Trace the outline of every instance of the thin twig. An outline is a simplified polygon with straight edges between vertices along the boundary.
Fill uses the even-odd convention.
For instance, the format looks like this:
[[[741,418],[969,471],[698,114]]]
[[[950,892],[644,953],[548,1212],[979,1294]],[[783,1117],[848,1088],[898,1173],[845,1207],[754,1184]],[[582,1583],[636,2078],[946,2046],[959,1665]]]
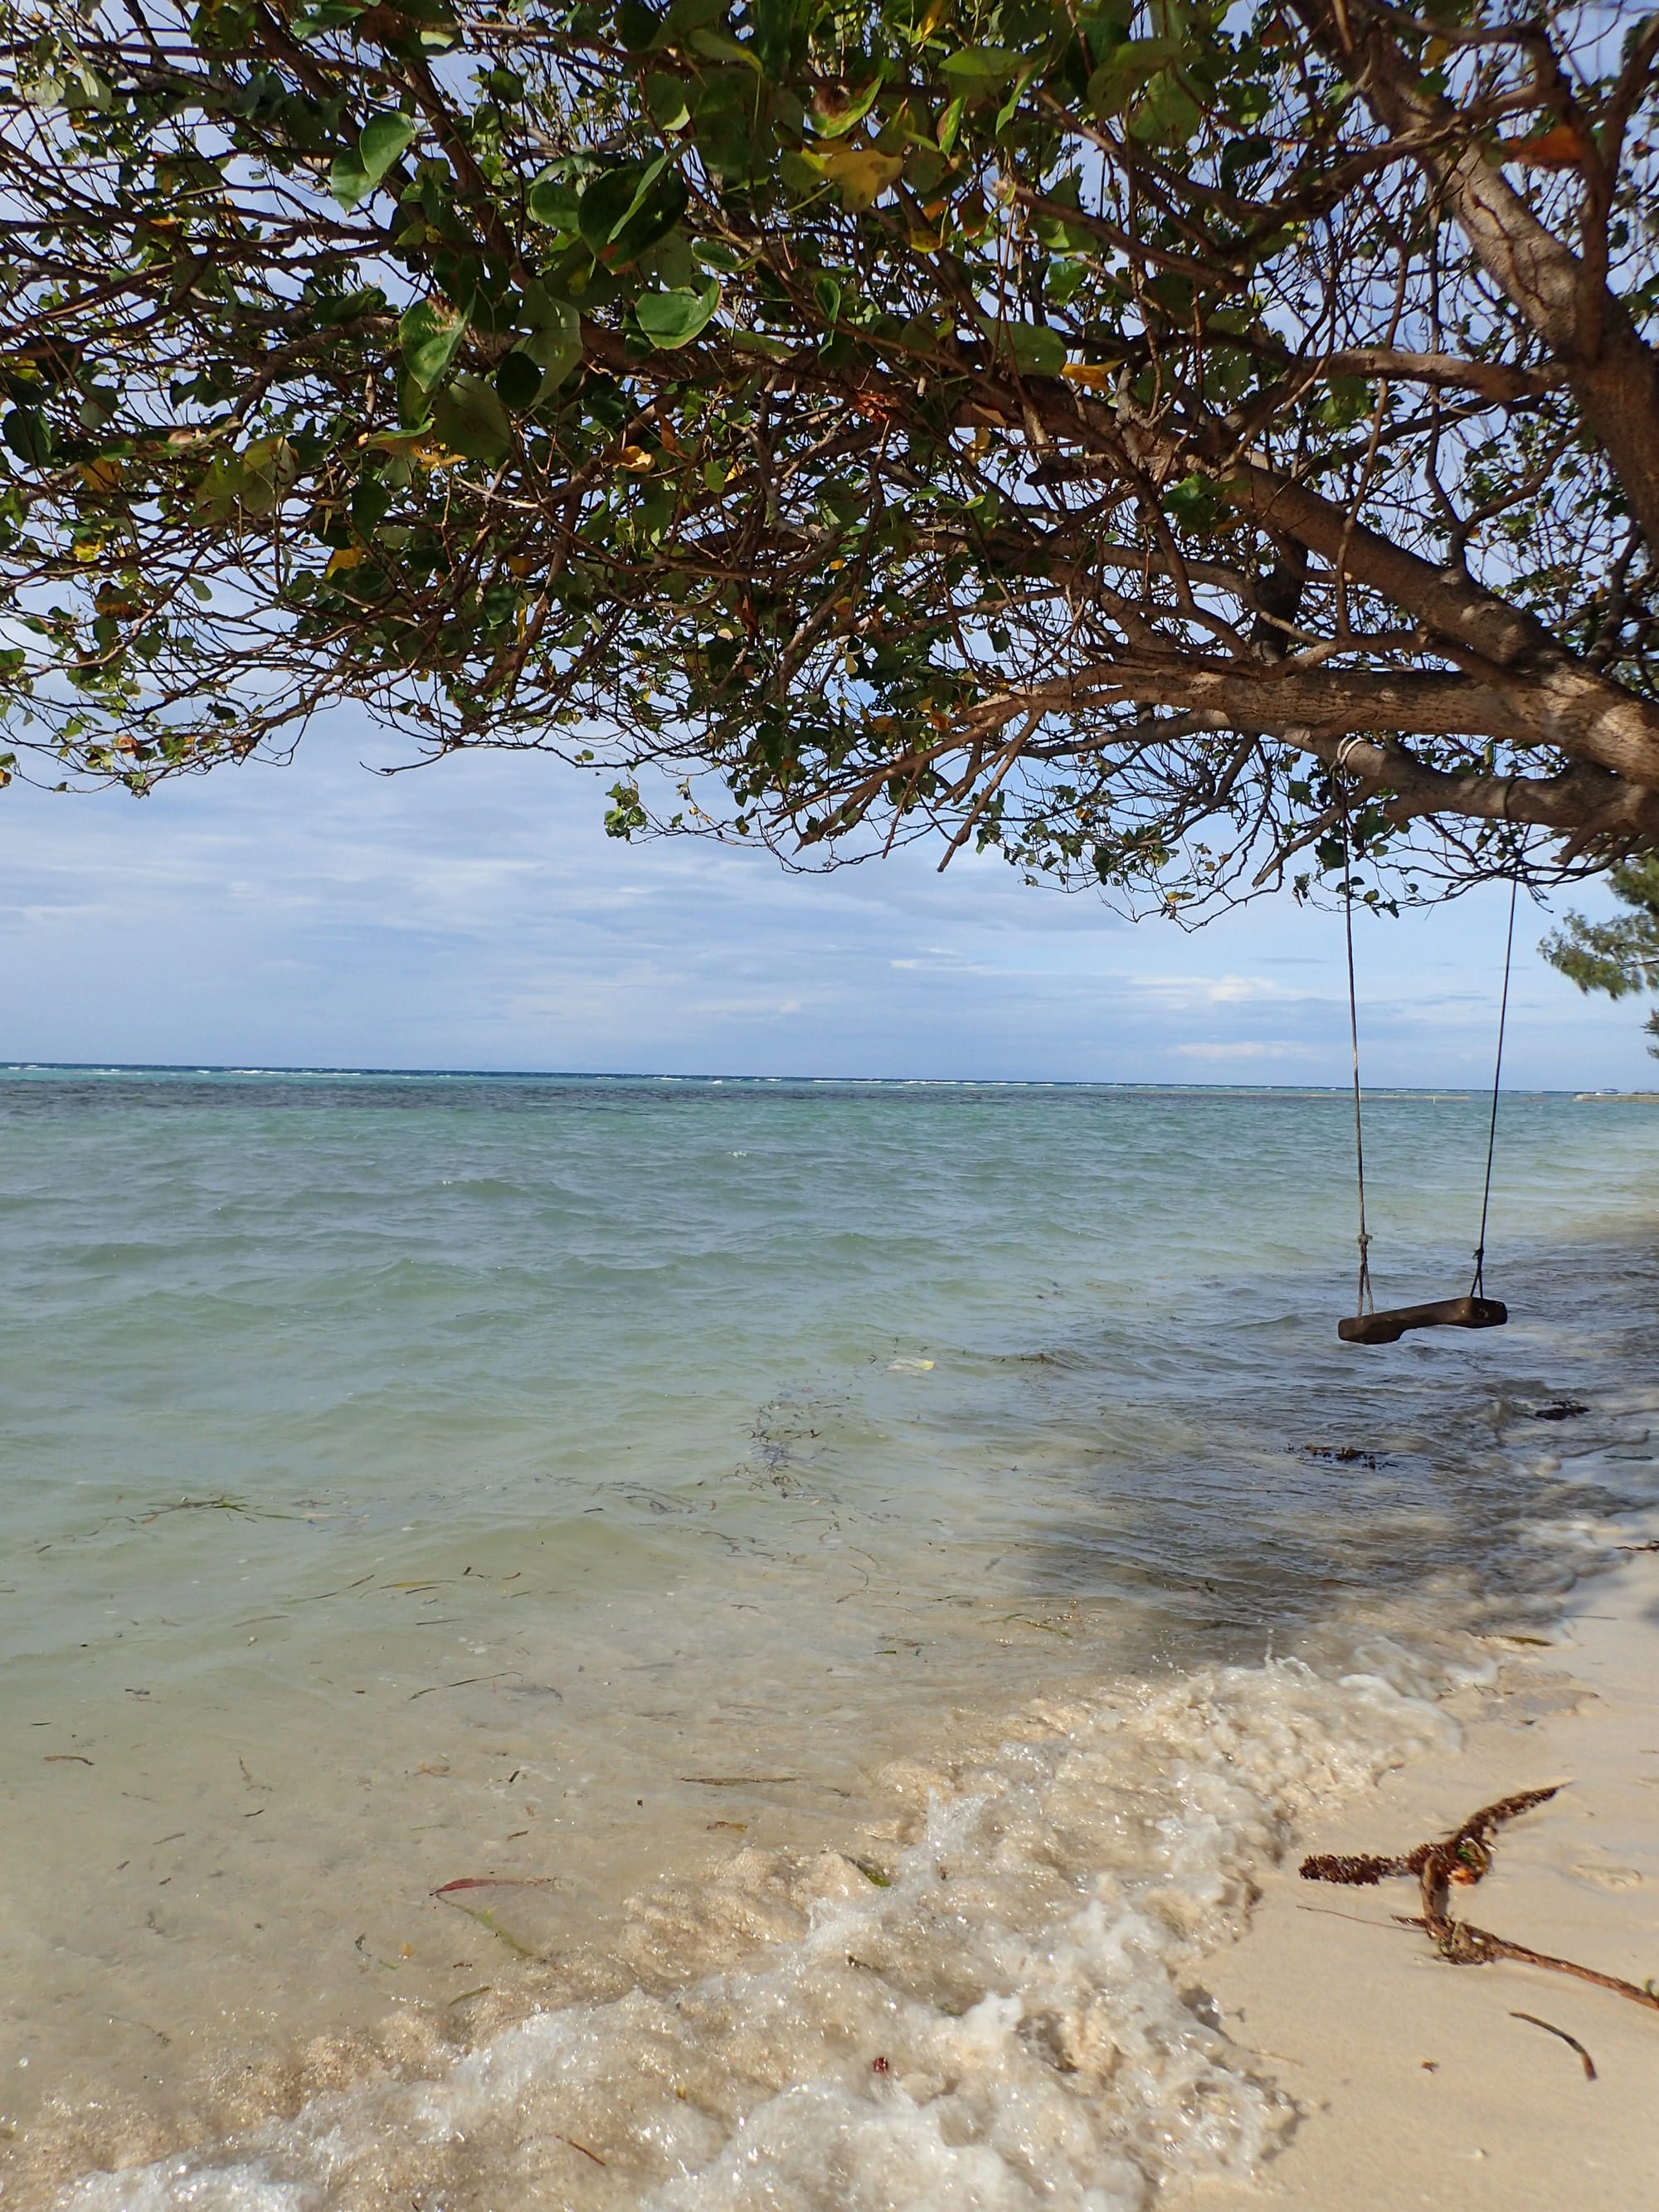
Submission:
[[[1529,2013],[1512,2010],[1510,2016],[1539,2027],[1564,2041],[1577,2053],[1582,2062],[1586,2079],[1593,2082],[1598,2078],[1597,2070],[1590,2054],[1578,2039],[1567,2032]]]

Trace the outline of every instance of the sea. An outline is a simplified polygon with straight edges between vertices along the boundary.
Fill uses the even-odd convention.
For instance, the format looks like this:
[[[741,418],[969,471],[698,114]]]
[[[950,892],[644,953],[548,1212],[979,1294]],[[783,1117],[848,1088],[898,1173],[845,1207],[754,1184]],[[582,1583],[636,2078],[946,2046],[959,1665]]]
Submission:
[[[1456,1741],[1451,1717],[1596,1564],[1610,1519],[1654,1501],[1659,1108],[1555,1093],[1503,1095],[1485,1277],[1510,1325],[1351,1349],[1334,1333],[1356,1299],[1352,1100],[1334,1091],[17,1066],[0,1072],[0,2205],[74,2212],[1129,2212],[1177,2179],[1253,2172],[1288,2138],[1291,2106],[1205,1994],[1205,1960],[1243,1929],[1259,1877],[1343,1796]],[[1367,1196],[1379,1304],[1468,1287],[1491,1099],[1401,1091],[1366,1100]]]

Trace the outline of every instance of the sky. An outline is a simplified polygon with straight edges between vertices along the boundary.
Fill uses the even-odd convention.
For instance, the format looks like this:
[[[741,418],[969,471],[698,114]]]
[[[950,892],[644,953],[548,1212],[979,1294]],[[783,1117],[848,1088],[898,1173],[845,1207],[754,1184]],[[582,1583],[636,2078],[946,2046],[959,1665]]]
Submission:
[[[1093,899],[1027,888],[1002,861],[962,855],[942,878],[922,852],[819,877],[787,875],[770,856],[687,842],[629,848],[602,835],[602,785],[548,758],[478,754],[386,778],[384,740],[340,716],[310,733],[290,767],[250,764],[166,787],[147,801],[12,789],[0,794],[0,1060],[1286,1084],[1346,1081],[1349,1048],[1340,917],[1273,898],[1188,934],[1163,921],[1126,924]],[[1490,1083],[1507,895],[1496,889],[1423,914],[1358,924],[1362,1049],[1368,1082],[1433,1085]],[[1504,1080],[1568,1089],[1659,1085],[1635,1004],[1583,998],[1534,949],[1550,918],[1522,903]],[[1599,915],[1610,902],[1589,890],[1577,902]]]

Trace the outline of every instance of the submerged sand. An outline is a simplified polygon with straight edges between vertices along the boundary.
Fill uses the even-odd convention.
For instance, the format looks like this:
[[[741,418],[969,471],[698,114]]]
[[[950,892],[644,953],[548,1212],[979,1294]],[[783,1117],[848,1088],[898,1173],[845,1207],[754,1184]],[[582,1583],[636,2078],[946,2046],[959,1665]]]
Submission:
[[[1351,1890],[1300,1881],[1293,1852],[1268,1876],[1244,1939],[1206,1963],[1204,1983],[1229,2033],[1297,2107],[1298,2124],[1252,2184],[1216,2180],[1176,2185],[1165,2202],[1219,2212],[1380,2212],[1429,2205],[1442,2212],[1649,2211],[1659,2186],[1659,2014],[1554,1972],[1512,1963],[1455,1968],[1391,1916],[1416,1910],[1413,1883]],[[1394,1852],[1454,1828],[1479,1807],[1523,1789],[1568,1782],[1559,1797],[1503,1830],[1490,1875],[1457,1897],[1456,1911],[1491,1931],[1641,1984],[1659,1972],[1659,1553],[1628,1551],[1618,1570],[1583,1587],[1578,1607],[1539,1643],[1507,1644],[1498,1695],[1486,1693],[1457,1752],[1414,1761],[1316,1822],[1303,1840],[1321,1853]],[[1574,2049],[1536,2020],[1573,2036],[1592,2057],[1594,2081]],[[1610,1547],[1651,1540],[1644,1529],[1608,1535]]]

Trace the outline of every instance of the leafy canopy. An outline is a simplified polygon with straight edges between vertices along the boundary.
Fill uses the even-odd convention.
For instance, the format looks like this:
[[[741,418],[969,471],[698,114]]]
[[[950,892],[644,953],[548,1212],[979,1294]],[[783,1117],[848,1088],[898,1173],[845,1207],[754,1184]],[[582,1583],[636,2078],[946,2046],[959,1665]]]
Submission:
[[[1659,544],[1658,198],[1651,143],[1659,15],[1607,4],[1510,16],[1487,0],[1267,0],[1255,9],[1192,0],[3,0],[0,381],[3,772],[127,787],[290,745],[314,714],[355,700],[407,735],[411,762],[479,744],[545,748],[611,776],[611,828],[765,836],[789,853],[851,857],[926,833],[1170,911],[1337,866],[1343,838],[1403,881],[1456,886],[1496,870],[1588,867],[1659,843],[1655,546]]]

